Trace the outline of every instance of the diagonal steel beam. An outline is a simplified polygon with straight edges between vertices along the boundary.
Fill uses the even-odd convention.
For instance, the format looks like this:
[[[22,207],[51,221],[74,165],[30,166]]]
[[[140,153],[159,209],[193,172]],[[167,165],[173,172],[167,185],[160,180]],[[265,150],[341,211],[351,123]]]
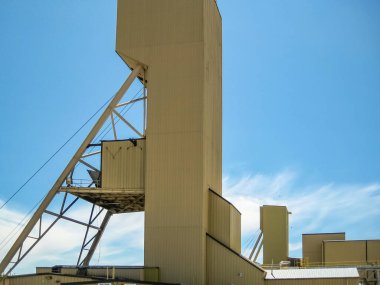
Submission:
[[[79,224],[80,225],[92,228],[96,230],[99,230],[99,228],[90,224],[82,222],[72,218],[64,216],[65,215],[57,214],[56,213],[46,210],[44,212],[51,215],[68,221]]]
[[[264,232],[260,232],[260,233],[251,252],[248,259],[251,260],[252,260],[252,257],[254,253],[255,252],[258,245],[262,237],[263,233]]]
[[[91,245],[86,257],[83,259],[82,264],[79,264],[77,265],[88,266],[91,259],[98,245],[106,227],[112,215],[113,214],[109,211],[108,210],[103,220],[99,230],[94,240]]]
[[[144,137],[144,135],[139,132],[136,128],[123,117],[122,116],[121,114],[114,110],[113,109],[113,113],[117,115],[123,122],[129,126],[129,128],[131,128],[135,133],[141,137]]]

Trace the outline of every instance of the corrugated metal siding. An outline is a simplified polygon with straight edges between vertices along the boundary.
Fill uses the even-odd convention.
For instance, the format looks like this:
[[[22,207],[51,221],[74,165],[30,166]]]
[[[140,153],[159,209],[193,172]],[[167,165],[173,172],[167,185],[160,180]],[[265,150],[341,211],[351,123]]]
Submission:
[[[219,194],[222,195],[222,48],[222,36],[220,15],[214,0],[204,0],[204,19],[206,19],[204,26],[204,115],[203,128],[204,146],[203,150],[204,154],[206,187],[209,187]]]
[[[102,187],[109,189],[144,189],[145,185],[145,140],[137,140],[137,144],[136,146],[130,141],[109,141],[102,143]]]
[[[263,233],[263,263],[266,264],[277,264],[281,261],[288,259],[288,209],[284,206],[261,206],[261,229]]]
[[[158,282],[160,280],[159,275],[159,269],[157,268],[145,268],[144,271],[144,276],[143,280],[146,281],[153,281]]]
[[[380,264],[380,240],[368,240],[367,243],[367,260],[368,262]]]
[[[208,232],[223,243],[231,247],[231,217],[230,206],[227,202],[217,195],[211,191],[209,191],[209,225]]]
[[[267,280],[265,281],[265,285],[358,285],[359,283],[359,278],[332,278],[330,279],[309,279],[287,280],[283,280],[279,279]]]
[[[239,211],[235,208],[232,206],[230,206],[230,247],[234,250],[239,253],[241,253],[241,215]]]
[[[115,267],[109,266],[108,268],[104,266],[94,267],[89,267],[86,272],[87,276],[96,277],[107,278],[113,278],[113,276],[116,278],[127,278],[136,280],[159,281],[159,268],[132,267]],[[72,275],[76,275],[77,271],[77,267],[61,267],[61,274]],[[36,271],[39,273],[52,273],[52,267],[38,267]]]
[[[348,265],[353,264],[353,265],[360,264],[366,264],[366,241],[323,241],[323,250],[324,262],[326,266],[333,266],[339,264],[339,265],[344,264]]]
[[[209,218],[208,227],[208,233],[235,251],[239,253],[241,252],[241,215],[239,211],[231,204],[216,193],[210,190],[209,193],[209,205],[208,214]]]
[[[40,284],[49,285],[55,285],[66,282],[71,282],[90,281],[95,279],[88,278],[76,277],[60,275],[36,275],[22,276],[23,275],[9,278],[9,285],[42,285]]]
[[[158,1],[144,0],[124,0],[118,2],[117,52],[127,61],[131,58],[149,65],[146,77],[148,84],[148,113],[146,151],[145,230],[145,266],[160,266],[161,281],[182,282],[188,284],[205,284],[206,241],[205,234],[207,229],[208,187],[215,186],[217,192],[221,190],[221,78],[206,80],[219,85],[209,87],[210,92],[205,90],[207,68],[221,75],[221,45],[211,43],[214,37],[221,38],[221,20],[219,16],[215,18],[215,6],[210,10],[209,17],[205,17],[205,0],[162,0]],[[210,42],[214,47],[215,59],[205,62],[205,42]],[[206,34],[205,23],[212,22],[215,28]]]
[[[77,268],[68,268],[62,267],[64,268],[61,268],[60,274],[76,275],[78,270]]]
[[[36,267],[36,271],[37,275],[39,273],[51,273],[52,271],[51,272],[52,268],[50,267]]]
[[[160,266],[161,281],[174,282],[183,282],[189,284],[204,284],[205,274],[205,211],[204,206],[207,198],[204,185],[203,156],[203,89],[204,57],[203,28],[203,0],[163,0],[159,1],[141,0],[126,0],[118,2],[118,17],[117,50],[119,54],[131,57],[148,65],[149,69],[147,74],[148,90],[147,162],[145,201],[145,247],[144,252],[145,266]]]
[[[358,270],[355,268],[310,268],[306,269],[290,269],[270,270],[266,270],[267,274],[266,279],[294,279],[327,278],[358,278],[359,276]]]
[[[264,276],[265,272],[249,262],[208,236],[207,237],[207,284],[210,285],[233,284],[240,285],[257,285],[264,284]]]
[[[127,278],[139,280],[142,280],[144,275],[144,269],[142,268],[117,268],[113,269],[113,267],[109,267],[108,270],[108,277],[111,278],[115,272],[115,278]],[[102,277],[106,277],[107,275],[107,268],[88,268],[87,271],[87,275],[91,276]]]
[[[320,234],[302,234],[302,247],[303,257],[305,265],[322,264],[323,260],[322,259],[322,240],[345,240],[345,233],[322,233]]]

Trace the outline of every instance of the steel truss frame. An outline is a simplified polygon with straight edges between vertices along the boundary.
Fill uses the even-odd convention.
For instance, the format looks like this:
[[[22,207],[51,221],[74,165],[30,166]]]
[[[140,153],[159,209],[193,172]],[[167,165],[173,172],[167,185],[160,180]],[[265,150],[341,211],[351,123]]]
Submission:
[[[77,266],[88,266],[105,229],[112,215],[112,212],[102,207],[97,214],[95,211],[96,204],[92,204],[91,211],[87,222],[83,222],[66,215],[69,209],[81,199],[75,196],[74,200],[69,203],[68,200],[69,193],[64,192],[64,196],[58,212],[51,211],[47,209],[52,203],[53,199],[61,192],[62,188],[66,188],[70,186],[67,182],[72,180],[75,167],[79,164],[81,164],[94,171],[100,171],[95,167],[83,159],[101,154],[97,151],[86,153],[90,146],[94,146],[93,140],[108,119],[111,118],[112,128],[115,140],[117,139],[116,124],[114,118],[116,116],[141,138],[145,138],[146,120],[146,108],[147,102],[145,74],[146,67],[137,64],[135,68],[112,99],[96,123],[82,143],[53,186],[47,194],[39,206],[1,262],[0,265],[1,281],[10,273],[52,228],[61,219],[75,223],[86,227],[85,233],[78,258]],[[143,131],[142,133],[123,117],[116,109],[117,108],[144,100],[143,109]],[[143,97],[131,100],[124,103],[120,103],[122,98],[136,78],[142,79],[144,87]],[[48,215],[54,218],[47,227],[43,229],[43,217]],[[93,187],[97,187],[94,180],[86,188]],[[90,229],[97,230],[94,235],[90,235]],[[38,232],[37,236],[31,236],[33,230]],[[102,220],[100,226],[95,226],[94,223]],[[103,218],[101,216],[102,212],[106,212]],[[89,245],[87,254],[84,253]],[[143,74],[142,78],[138,74]]]

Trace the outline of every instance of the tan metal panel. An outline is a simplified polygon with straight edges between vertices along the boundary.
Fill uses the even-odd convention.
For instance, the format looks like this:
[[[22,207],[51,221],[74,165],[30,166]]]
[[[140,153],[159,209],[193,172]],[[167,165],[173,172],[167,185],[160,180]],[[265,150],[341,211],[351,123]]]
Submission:
[[[106,141],[102,143],[102,188],[113,189],[115,190],[120,189],[132,189],[130,190],[144,189],[145,185],[145,140],[136,140],[136,146],[130,141]]]
[[[311,265],[319,265],[323,263],[322,256],[322,240],[345,240],[345,232],[339,233],[328,233],[306,234],[302,234],[302,245],[303,261],[306,266]]]
[[[206,43],[215,37],[221,38],[221,18],[214,13],[217,9],[215,0],[156,0],[124,0],[118,2],[117,51],[127,63],[133,66],[133,61],[142,62],[148,66],[146,77],[148,86],[148,118],[146,136],[146,153],[145,232],[145,266],[160,266],[161,281],[182,282],[188,284],[205,284],[205,269],[206,247],[205,234],[207,229],[208,187],[214,187],[221,192],[221,165],[215,165],[221,158],[221,113],[221,94],[206,92],[206,73],[208,68],[215,71],[217,63],[221,65],[221,45],[213,45],[219,59],[206,63]],[[210,34],[206,38],[205,31],[207,25],[218,26],[219,34]],[[206,19],[205,9],[206,1],[210,7],[210,17]],[[213,122],[209,124],[211,114]]]
[[[159,269],[157,268],[145,268],[143,274],[143,279],[141,280],[147,281],[151,281],[158,282],[159,280]]]
[[[324,263],[326,266],[341,265],[351,265],[366,264],[366,240],[362,241],[323,241],[323,253]]]
[[[209,193],[209,205],[208,214],[209,218],[208,225],[208,233],[235,251],[239,253],[241,252],[241,213],[230,203],[218,194],[210,190]]]
[[[204,2],[204,17],[205,21],[204,34],[204,94],[208,95],[204,97],[204,119],[203,123],[204,147],[203,151],[205,158],[206,185],[219,194],[222,195],[222,48],[222,35],[219,12],[213,0],[208,0]]]
[[[239,255],[239,254],[224,246],[209,236],[207,236],[207,284],[210,285],[231,284],[250,285],[254,284],[257,285],[264,284],[264,276],[265,272],[261,269]]]
[[[325,279],[293,279],[289,280],[283,279],[277,279],[265,280],[265,285],[318,285],[358,285],[359,283],[359,278],[327,278]]]
[[[340,268],[341,267],[322,268],[324,267],[303,268],[291,267],[293,268],[277,269],[267,269],[267,274],[265,279],[287,279],[291,280],[296,279],[320,279],[341,278],[358,278],[359,276],[358,270],[354,267],[346,267]]]
[[[40,284],[49,285],[54,285],[67,282],[71,282],[90,281],[95,279],[88,278],[69,276],[62,275],[56,274],[57,275],[51,274],[43,274],[41,275],[23,275],[15,276],[8,278],[9,282],[9,285],[42,285]]]
[[[231,205],[230,206],[230,248],[239,253],[241,253],[241,214],[236,208]]]
[[[261,218],[261,229],[263,233],[263,263],[267,265],[270,264],[277,264],[281,261],[287,260],[289,255],[288,244],[288,209],[284,206],[271,206],[265,205],[260,208]]]
[[[380,240],[368,240],[367,243],[367,261],[370,263],[375,263],[380,264]]]
[[[215,193],[209,190],[209,223],[208,232],[214,237],[223,243],[230,247],[231,247],[231,219],[230,204],[228,203]]]
[[[36,267],[36,272],[37,274],[46,273],[50,273],[52,272],[52,268],[50,267]]]
[[[144,268],[114,268],[111,266],[107,268],[109,269],[103,267],[99,268],[93,267],[91,269],[91,267],[87,269],[87,275],[91,276],[102,277],[107,277],[112,278],[113,274],[115,274],[115,278],[128,278],[138,280],[142,280],[142,279],[144,272]]]
[[[118,1],[118,13],[117,24],[118,30],[116,47],[117,51],[128,51],[132,48],[139,47],[154,47],[162,45],[179,44],[198,42],[202,42],[203,24],[203,19],[202,10],[203,1],[181,1],[177,4],[178,0],[161,0],[159,1],[139,0]],[[137,13],[132,13],[137,9],[141,10]],[[140,58],[135,56],[136,59]]]
[[[63,267],[62,267],[60,272],[58,273],[63,274],[72,275],[76,275],[78,270],[77,268]]]

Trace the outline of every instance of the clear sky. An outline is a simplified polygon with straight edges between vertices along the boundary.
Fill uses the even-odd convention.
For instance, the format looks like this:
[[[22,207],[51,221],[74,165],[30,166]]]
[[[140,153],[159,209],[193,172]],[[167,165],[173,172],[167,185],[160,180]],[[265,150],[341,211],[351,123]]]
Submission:
[[[249,0],[235,1],[219,0],[219,6],[223,21],[223,160],[224,194],[242,211],[243,233],[243,250],[257,236],[259,205],[266,204],[287,205],[291,212],[290,247],[292,256],[301,256],[301,233],[345,231],[348,239],[380,239],[380,135],[379,131],[380,119],[380,2],[376,0]],[[0,171],[1,175],[0,200],[4,201],[90,117],[117,90],[130,72],[115,52],[116,0],[68,0],[62,1],[40,0],[0,0]],[[0,213],[0,243],[19,221],[49,189],[88,131],[88,126],[18,195]],[[134,214],[126,218],[115,217],[101,245],[94,263],[143,264],[143,214]],[[83,238],[74,231],[65,238],[61,233],[70,229],[70,225],[63,223],[57,226],[57,234],[48,235],[44,244],[36,248],[34,255],[27,259],[17,272],[30,271],[33,265],[72,263],[76,261],[77,243]],[[5,247],[0,246],[0,259],[10,244]],[[117,225],[124,222],[124,228]]]

